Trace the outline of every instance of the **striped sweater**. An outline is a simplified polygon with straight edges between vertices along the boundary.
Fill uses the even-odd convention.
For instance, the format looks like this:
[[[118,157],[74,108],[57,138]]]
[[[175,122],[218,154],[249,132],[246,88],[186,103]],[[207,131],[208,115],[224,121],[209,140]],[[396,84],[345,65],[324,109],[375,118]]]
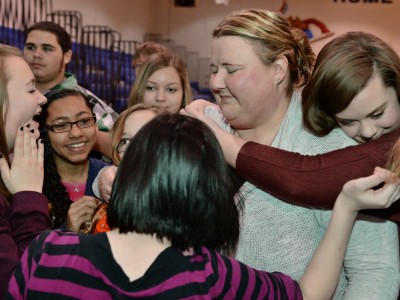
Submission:
[[[130,281],[113,257],[106,233],[94,235],[82,235],[65,231],[55,230],[45,232],[32,242],[22,258],[10,282],[8,299],[129,299],[133,298],[176,299],[302,299],[301,291],[296,281],[281,273],[270,273],[254,270],[232,258],[226,257],[212,250],[203,247],[195,250],[193,255],[185,256],[177,250],[171,247],[167,248],[160,254],[142,277],[134,281]]]

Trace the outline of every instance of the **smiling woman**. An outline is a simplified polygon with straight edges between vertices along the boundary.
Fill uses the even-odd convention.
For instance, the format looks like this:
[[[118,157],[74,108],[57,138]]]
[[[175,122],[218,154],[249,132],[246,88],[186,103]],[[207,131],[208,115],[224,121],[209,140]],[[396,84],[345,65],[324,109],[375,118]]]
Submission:
[[[36,89],[34,77],[28,65],[23,59],[19,50],[0,43],[0,175],[0,280],[0,299],[3,299],[11,274],[28,244],[33,239],[44,230],[50,228],[50,220],[47,207],[48,201],[42,193],[43,177],[43,143],[35,143],[39,135],[38,124],[32,120],[33,116],[41,111],[40,106],[46,102],[46,98]]]
[[[53,219],[54,227],[66,226],[66,228],[78,232],[86,223],[91,221],[92,215],[98,204],[91,187],[94,179],[101,168],[107,165],[103,162],[89,157],[95,143],[97,130],[96,121],[89,99],[80,92],[75,90],[57,90],[46,94],[48,101],[38,119],[41,126],[41,134],[45,142],[45,170],[44,193],[50,199],[51,209],[50,213]]]

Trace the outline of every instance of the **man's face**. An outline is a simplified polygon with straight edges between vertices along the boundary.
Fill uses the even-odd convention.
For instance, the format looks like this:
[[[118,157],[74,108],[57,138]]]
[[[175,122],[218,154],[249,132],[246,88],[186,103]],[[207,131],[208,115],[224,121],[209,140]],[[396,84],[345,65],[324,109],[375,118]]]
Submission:
[[[45,88],[50,88],[62,81],[64,77],[65,65],[70,62],[71,52],[70,50],[65,53],[63,53],[62,49],[58,42],[57,37],[52,33],[40,30],[33,30],[28,34],[23,53],[25,59],[29,65],[36,79],[38,86],[44,85],[50,85]]]

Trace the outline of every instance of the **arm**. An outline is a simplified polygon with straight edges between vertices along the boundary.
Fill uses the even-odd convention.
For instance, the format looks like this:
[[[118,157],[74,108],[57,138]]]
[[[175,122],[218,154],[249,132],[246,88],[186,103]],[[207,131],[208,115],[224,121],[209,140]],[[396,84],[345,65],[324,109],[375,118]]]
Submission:
[[[43,231],[51,228],[51,221],[48,212],[48,202],[45,196],[36,192],[19,192],[13,196],[11,204],[8,210],[4,197],[0,199],[1,204],[0,207],[0,266],[0,298],[2,300],[7,286],[8,281],[23,252],[31,240]]]
[[[335,204],[329,224],[323,239],[314,254],[304,274],[301,278],[299,282],[305,300],[306,299],[329,299],[335,290],[340,271],[342,267],[342,263],[355,219],[358,211],[362,209],[379,208],[387,208],[400,197],[400,180],[390,172],[382,169],[377,168],[374,174],[368,177],[353,180],[345,184],[342,191],[339,195]],[[361,296],[361,291],[365,286],[357,286],[359,294],[354,299],[370,299],[371,294],[365,296]],[[382,285],[382,280],[377,285],[381,284],[380,289],[385,289],[388,285]],[[380,189],[373,189],[381,183],[385,183]],[[390,248],[385,250],[387,252],[397,252]],[[380,298],[373,297],[373,299],[391,299],[386,297]],[[375,257],[375,262],[381,258]],[[398,252],[393,255],[398,257]],[[398,268],[398,259],[397,264],[394,268]],[[381,278],[386,281],[386,276]],[[398,288],[398,283],[394,288]]]
[[[98,182],[98,186],[99,192],[101,197],[104,201],[109,202],[111,194],[112,188],[113,183],[116,175],[117,170],[117,166],[110,166],[110,167],[106,169],[102,172],[99,175]]]
[[[7,287],[7,283],[22,253],[30,241],[34,238],[42,231],[51,227],[51,223],[48,213],[48,201],[41,193],[43,181],[43,145],[36,146],[36,139],[25,125],[23,131],[18,130],[14,147],[14,156],[10,167],[4,158],[0,158],[0,165],[1,177],[7,188],[13,195],[9,204],[4,196],[0,196],[0,277],[0,298],[2,299],[5,291]]]
[[[223,130],[219,125],[223,120],[217,124],[214,120],[218,121],[214,113],[213,120],[204,116],[206,103],[200,103],[195,106],[191,103],[185,110],[186,113],[203,121],[213,130],[223,150],[225,158],[228,164],[235,168],[238,174],[261,189],[288,203],[318,208],[332,208],[343,185],[348,181],[352,179],[366,176],[371,173],[375,166],[385,166],[389,153],[400,134],[400,129],[367,143],[314,156],[307,156],[251,142],[246,141]],[[400,222],[400,203],[396,203],[390,210],[370,210],[365,213],[389,219],[396,222]]]
[[[300,198],[305,198],[303,205],[320,208],[332,208],[343,184],[352,179],[366,176],[371,173],[375,166],[384,167],[391,149],[398,137],[400,132],[396,131],[370,142],[314,156],[307,156],[251,142],[244,144],[237,157],[236,170],[241,176],[270,193],[291,203],[296,201]],[[282,177],[288,180],[282,181]],[[316,187],[310,190],[310,186]]]

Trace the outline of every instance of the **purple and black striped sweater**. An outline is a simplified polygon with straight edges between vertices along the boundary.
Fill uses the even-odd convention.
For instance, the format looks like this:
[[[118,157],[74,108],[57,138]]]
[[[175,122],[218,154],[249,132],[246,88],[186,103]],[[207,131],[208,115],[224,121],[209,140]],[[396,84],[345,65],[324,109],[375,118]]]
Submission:
[[[8,299],[129,299],[133,298],[178,299],[302,299],[301,291],[297,283],[288,276],[280,273],[270,273],[254,270],[232,258],[226,257],[214,251],[203,247],[195,250],[194,255],[186,256],[172,247],[167,248],[160,254],[142,277],[133,281],[129,280],[113,257],[106,233],[85,236],[65,231],[56,230],[45,232],[30,244],[14,274],[10,282]]]

